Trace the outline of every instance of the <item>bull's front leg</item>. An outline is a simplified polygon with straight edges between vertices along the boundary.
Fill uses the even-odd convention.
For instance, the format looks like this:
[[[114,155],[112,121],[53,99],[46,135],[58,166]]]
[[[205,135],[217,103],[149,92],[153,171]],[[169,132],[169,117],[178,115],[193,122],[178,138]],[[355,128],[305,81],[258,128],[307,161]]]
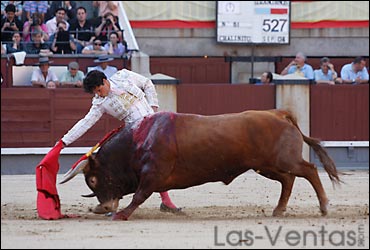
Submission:
[[[156,169],[152,167],[150,163],[148,163],[144,165],[143,164],[140,181],[137,189],[130,204],[125,208],[120,211],[114,215],[112,219],[115,220],[127,220],[137,207],[139,206],[147,199],[153,194],[154,190],[153,185],[155,184],[153,180],[156,180],[154,171],[152,170]]]
[[[153,192],[151,191],[143,191],[145,190],[139,188],[135,193],[131,202],[127,207],[114,214],[112,219],[115,220],[128,220],[129,216],[148,198],[152,195]]]

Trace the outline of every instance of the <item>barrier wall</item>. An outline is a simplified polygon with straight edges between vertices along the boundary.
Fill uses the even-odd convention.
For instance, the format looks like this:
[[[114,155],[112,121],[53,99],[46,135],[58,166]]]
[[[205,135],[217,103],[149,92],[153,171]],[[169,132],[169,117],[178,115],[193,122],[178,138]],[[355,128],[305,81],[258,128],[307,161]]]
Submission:
[[[46,89],[27,87],[29,88],[4,88],[1,92],[1,147],[46,147],[54,145],[56,139],[63,135],[76,121],[85,115],[91,105],[91,96],[79,88],[59,89]],[[310,135],[328,141],[369,141],[369,84],[364,85],[341,85],[337,86],[309,85],[308,90],[295,98],[290,105],[294,106],[294,102],[299,102],[309,94],[309,109],[305,106],[297,112],[309,117],[301,126],[308,126]],[[266,109],[275,108],[279,101],[276,92],[279,87],[275,85],[267,86],[262,86],[246,84],[190,84],[180,85],[156,84],[161,106],[161,110],[210,115],[215,114],[237,112],[249,109]],[[74,146],[90,146],[96,143],[103,134],[116,127],[120,123],[107,115],[82,138]]]
[[[250,84],[179,84],[177,87],[177,111],[183,113],[193,113],[205,115],[239,112],[251,109],[260,110],[271,109],[275,108],[275,85],[264,85],[258,86]]]
[[[364,84],[362,85],[337,85],[333,86],[325,85],[312,85],[310,88],[310,130],[312,136],[328,141],[369,141],[369,84]]]
[[[207,115],[223,113],[239,112],[244,110],[253,109],[260,110],[286,106],[287,98],[291,106],[296,108],[301,126],[309,129],[310,136],[317,137],[330,144],[331,141],[348,141],[346,145],[339,143],[335,144],[331,143],[329,150],[331,155],[338,166],[348,168],[368,168],[369,164],[368,144],[369,136],[369,85],[337,85],[333,86],[317,85],[275,85],[263,86],[248,84],[156,84],[161,106],[161,110],[203,114]],[[80,89],[48,89],[25,87],[21,88],[3,88],[1,92],[1,174],[22,173],[34,173],[34,168],[43,157],[45,149],[52,147],[55,143],[74,123],[85,115],[91,103],[91,96]],[[63,154],[60,159],[62,173],[66,171],[82,154],[86,152],[110,130],[119,126],[120,122],[106,114],[98,123],[83,136],[69,147],[74,152]],[[318,163],[312,151],[310,151],[311,161]],[[29,152],[36,148],[44,149],[36,153]],[[9,152],[13,147],[17,153]],[[75,147],[83,147],[79,152]],[[296,87],[301,90],[295,92]],[[295,107],[296,102],[301,104]]]
[[[61,89],[27,88],[10,88],[2,89],[1,94],[1,148],[34,147],[50,147],[59,139],[80,119],[84,117],[90,108],[92,95],[86,93],[80,88]],[[118,126],[122,123],[109,115],[104,115],[100,121],[75,143],[71,144],[72,147],[88,146],[95,145],[101,138],[105,134]],[[165,85],[157,84],[156,86],[161,104],[160,111],[176,111],[176,100],[175,85]]]

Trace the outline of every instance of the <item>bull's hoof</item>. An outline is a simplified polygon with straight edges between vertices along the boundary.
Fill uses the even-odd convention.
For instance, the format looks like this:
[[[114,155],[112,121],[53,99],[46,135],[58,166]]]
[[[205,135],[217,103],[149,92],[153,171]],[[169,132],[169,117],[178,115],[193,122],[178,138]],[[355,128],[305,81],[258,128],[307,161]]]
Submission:
[[[322,216],[326,216],[328,213],[327,207],[322,207],[324,208],[320,208],[321,214]]]
[[[327,201],[325,202],[323,202],[320,206],[321,215],[324,216],[326,216],[328,212],[328,210],[329,202]]]
[[[181,210],[183,209],[179,208],[171,208],[166,205],[163,203],[161,203],[160,207],[160,211],[163,212],[168,212],[179,215],[183,215],[186,214],[182,211]]]
[[[275,217],[282,217],[284,214],[285,210],[281,210],[275,209],[273,212],[272,216]]]

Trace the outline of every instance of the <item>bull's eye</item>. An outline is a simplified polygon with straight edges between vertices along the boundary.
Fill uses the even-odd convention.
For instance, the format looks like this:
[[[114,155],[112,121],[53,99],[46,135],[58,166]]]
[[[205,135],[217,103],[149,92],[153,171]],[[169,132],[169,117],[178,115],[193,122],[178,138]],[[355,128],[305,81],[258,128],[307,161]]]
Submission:
[[[97,183],[97,178],[95,176],[91,176],[93,177],[90,177],[88,181],[89,181],[89,185],[92,187],[96,187]]]

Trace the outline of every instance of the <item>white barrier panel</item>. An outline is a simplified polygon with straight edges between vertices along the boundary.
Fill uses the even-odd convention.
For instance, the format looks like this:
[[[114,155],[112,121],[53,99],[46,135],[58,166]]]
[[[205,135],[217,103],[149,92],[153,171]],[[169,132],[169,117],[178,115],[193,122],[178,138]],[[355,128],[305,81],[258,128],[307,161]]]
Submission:
[[[13,74],[13,86],[32,86],[31,82],[32,74],[33,71],[39,67],[37,66],[12,66]],[[50,66],[50,70],[52,70],[60,81],[62,74],[68,70],[68,66]]]
[[[322,141],[321,144],[324,147],[369,147],[369,141]]]
[[[46,154],[53,148],[49,147],[42,147],[40,148],[1,148],[1,155],[41,155]],[[68,147],[70,148],[66,148],[62,149],[61,154],[84,154],[88,152],[91,148],[89,147]]]

